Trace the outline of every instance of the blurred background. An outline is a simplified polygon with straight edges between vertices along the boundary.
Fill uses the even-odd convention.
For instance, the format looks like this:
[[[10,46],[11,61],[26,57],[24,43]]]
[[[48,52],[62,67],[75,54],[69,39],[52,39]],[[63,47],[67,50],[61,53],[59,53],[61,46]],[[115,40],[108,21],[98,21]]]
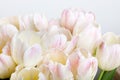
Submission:
[[[97,22],[101,25],[103,33],[105,32],[112,31],[110,32],[115,32],[116,34],[120,34],[120,1],[118,0],[0,0],[0,18],[5,17],[17,15],[29,14],[34,13],[43,13],[49,18],[47,19],[56,18],[60,17],[62,10],[64,10],[66,8],[72,8],[70,7],[77,8],[81,8],[85,10],[86,11],[92,11],[96,16]]]

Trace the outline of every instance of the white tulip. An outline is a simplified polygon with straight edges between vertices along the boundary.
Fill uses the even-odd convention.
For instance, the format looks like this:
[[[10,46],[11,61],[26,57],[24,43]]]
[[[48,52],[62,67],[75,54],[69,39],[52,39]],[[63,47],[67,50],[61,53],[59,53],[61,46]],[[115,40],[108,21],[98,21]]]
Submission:
[[[20,70],[14,72],[11,76],[10,80],[38,80],[39,78],[38,74],[39,76],[39,70],[36,68],[26,67],[28,68],[24,68]]]
[[[103,40],[97,49],[97,51],[96,56],[98,60],[99,66],[102,70],[109,71],[114,69],[120,66],[120,61],[119,63],[120,59],[120,54],[119,56],[120,52],[120,44],[119,37],[113,33],[107,32],[109,33],[105,33],[103,36]]]
[[[22,30],[30,30],[37,31],[44,30],[45,28],[45,31],[48,27],[48,23],[47,18],[43,15],[37,14],[33,14],[35,15],[29,15],[19,16],[18,19],[19,28],[20,32]]]
[[[53,62],[49,63],[49,65],[48,66],[50,71],[52,75],[52,80],[74,80],[72,73],[66,66],[59,63],[51,63]]]
[[[74,33],[75,32],[77,32],[81,29],[78,29],[78,26],[80,28],[82,24],[83,26],[84,23],[88,23],[95,20],[95,18],[94,14],[90,12],[86,12],[80,9],[74,9],[70,8],[72,9],[67,9],[62,12],[61,19],[61,25],[66,28],[70,30],[70,31]],[[74,29],[75,27],[75,31]]]
[[[49,29],[48,28],[48,21],[46,17],[44,16],[46,15],[41,14],[43,15],[35,14],[34,15],[33,20],[36,28],[38,31],[46,29],[45,30]]]
[[[41,60],[42,54],[42,48],[40,44],[41,42],[41,40],[39,36],[36,32],[30,31],[23,31],[19,33],[14,36],[12,40],[11,47],[12,56],[13,60],[17,63],[15,64],[24,64],[26,66],[34,66],[38,63],[39,63],[40,58]]]
[[[98,63],[96,58],[91,56],[91,54],[84,50],[75,49],[77,50],[73,51],[74,52],[70,55],[69,56],[67,61],[67,65],[68,67],[72,72],[74,76],[74,79],[77,80],[93,80],[97,72]]]
[[[6,55],[4,54],[0,54],[0,78],[2,79],[9,78],[11,75],[15,70],[16,65],[12,59],[11,56]]]
[[[2,50],[2,49],[6,44],[6,43],[11,41],[12,38],[18,31],[16,27],[10,24],[3,24],[1,25],[0,26],[0,42],[1,40],[0,45],[0,50]]]
[[[92,23],[88,25],[87,26],[80,34],[79,32],[79,37],[77,45],[77,47],[85,49],[91,52],[92,55],[94,55],[97,47],[99,44],[101,40],[101,29],[100,28],[97,24],[93,23],[95,24]]]
[[[68,30],[67,30],[63,28],[59,28],[54,26],[55,27],[51,27],[47,33],[43,35],[42,40],[42,44],[46,50],[53,48],[55,48],[63,50],[66,46],[67,41],[71,39],[71,35]]]

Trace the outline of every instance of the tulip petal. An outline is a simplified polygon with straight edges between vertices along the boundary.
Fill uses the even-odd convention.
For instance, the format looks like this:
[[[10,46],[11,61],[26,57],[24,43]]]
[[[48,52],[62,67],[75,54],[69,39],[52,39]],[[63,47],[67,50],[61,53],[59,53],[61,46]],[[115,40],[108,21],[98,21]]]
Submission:
[[[95,24],[89,24],[87,28],[82,32],[79,34],[79,38],[77,46],[78,47],[85,49],[89,51],[93,54],[94,54],[96,47],[97,49],[98,44],[101,39],[101,32],[99,27],[97,28]]]
[[[35,26],[37,29],[39,31],[43,29],[47,29],[48,27],[48,22],[47,18],[43,15],[35,14],[33,19],[34,21]]]
[[[96,56],[98,60],[99,66],[100,68],[106,71],[109,71],[114,69],[118,67],[119,66],[120,66],[119,60],[120,58],[119,52],[120,54],[120,49],[119,36],[118,36],[113,33],[107,32],[109,33],[105,33],[103,36],[103,40],[100,44],[97,49]]]
[[[38,78],[39,70],[35,68],[31,68],[27,67],[28,68],[24,68],[18,72],[14,72],[11,76],[10,80],[38,80]]]
[[[78,67],[78,71],[77,69],[78,73],[78,80],[93,80],[97,72],[97,68],[99,68],[97,66],[98,62],[97,64],[97,59],[95,58],[87,58],[89,59],[81,60],[79,66]]]
[[[12,73],[14,72],[16,64],[15,64],[10,56],[4,54],[0,54],[0,71],[1,69],[0,74],[0,78],[2,79],[9,78]]]
[[[49,65],[49,69],[52,74],[52,80],[73,80],[73,76],[71,71],[65,66],[61,64],[57,63],[50,63]],[[67,74],[67,75],[66,76],[66,74]]]
[[[42,54],[42,50],[40,45],[38,44],[34,44],[34,45],[25,51],[23,59],[24,59],[24,65],[27,66],[34,66],[38,64],[36,63],[39,63],[42,55],[40,54]]]

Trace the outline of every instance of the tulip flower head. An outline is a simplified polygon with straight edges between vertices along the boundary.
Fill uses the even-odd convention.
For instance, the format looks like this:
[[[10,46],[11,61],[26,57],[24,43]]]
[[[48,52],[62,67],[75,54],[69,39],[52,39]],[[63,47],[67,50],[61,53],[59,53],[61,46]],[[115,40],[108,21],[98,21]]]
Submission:
[[[113,33],[107,32],[109,33],[105,33],[103,36],[103,40],[97,49],[97,53],[96,56],[98,60],[99,66],[100,68],[106,71],[109,71],[114,69],[118,67],[119,66],[120,66],[119,60],[120,58],[120,54],[119,56],[120,50],[120,44],[119,37]]]

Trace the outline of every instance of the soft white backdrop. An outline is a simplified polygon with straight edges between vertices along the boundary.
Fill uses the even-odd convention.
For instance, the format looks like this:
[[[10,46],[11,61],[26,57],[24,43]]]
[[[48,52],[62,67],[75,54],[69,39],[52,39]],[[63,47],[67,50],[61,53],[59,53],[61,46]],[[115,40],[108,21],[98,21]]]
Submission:
[[[87,11],[91,11],[95,13],[97,21],[102,27],[102,31],[105,32],[110,31],[114,32],[118,34],[120,34],[120,0],[0,0],[0,18],[10,16],[16,15],[20,15],[34,13],[44,13],[49,19],[51,18],[55,18],[60,17],[60,15],[63,9],[72,7],[77,8],[81,8]]]

